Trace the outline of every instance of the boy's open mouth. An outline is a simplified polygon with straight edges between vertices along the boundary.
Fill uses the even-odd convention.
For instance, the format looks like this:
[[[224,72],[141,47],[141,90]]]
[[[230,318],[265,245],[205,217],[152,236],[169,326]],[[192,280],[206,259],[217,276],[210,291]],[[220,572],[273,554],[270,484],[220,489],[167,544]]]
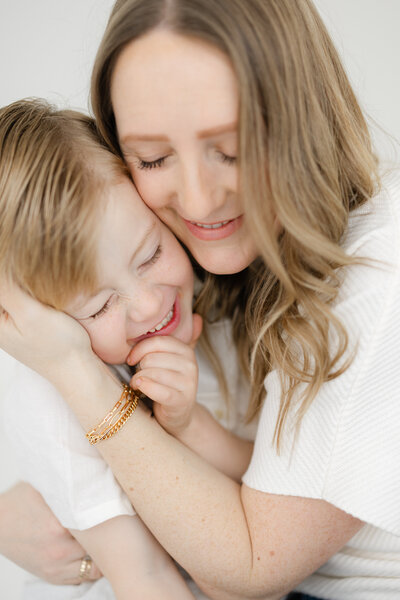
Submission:
[[[174,313],[174,306],[173,306],[166,316],[160,323],[146,333],[154,333],[161,330],[162,329],[170,322],[173,317]]]
[[[143,339],[157,335],[170,335],[176,328],[180,322],[180,311],[179,296],[177,296],[172,307],[162,321],[161,321],[153,328],[146,333],[134,339],[128,340],[128,343],[134,345]]]

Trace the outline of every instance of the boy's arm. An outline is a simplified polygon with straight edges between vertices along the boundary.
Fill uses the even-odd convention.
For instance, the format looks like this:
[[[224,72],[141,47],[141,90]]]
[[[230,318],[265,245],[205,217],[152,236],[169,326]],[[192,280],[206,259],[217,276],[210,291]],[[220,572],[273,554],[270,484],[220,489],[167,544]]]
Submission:
[[[72,534],[85,549],[104,575],[110,582],[117,600],[177,600],[193,600],[194,598],[171,558],[160,545],[138,516],[121,515],[108,520],[87,530],[71,530]]]
[[[249,464],[254,446],[253,442],[240,438],[220,424],[205,407],[200,404],[196,404],[193,411],[191,420],[188,426],[181,432],[175,436],[179,440],[220,471],[239,483]]]
[[[188,345],[175,338],[168,336],[157,336],[145,339],[132,348],[128,358],[128,364],[136,364],[139,368],[131,380],[131,386],[138,389],[154,401],[153,412],[157,420],[164,429],[220,471],[236,481],[240,481],[249,464],[253,448],[253,443],[238,437],[219,423],[204,406],[196,402],[198,375],[198,368],[194,347],[201,330],[195,326],[192,341]]]

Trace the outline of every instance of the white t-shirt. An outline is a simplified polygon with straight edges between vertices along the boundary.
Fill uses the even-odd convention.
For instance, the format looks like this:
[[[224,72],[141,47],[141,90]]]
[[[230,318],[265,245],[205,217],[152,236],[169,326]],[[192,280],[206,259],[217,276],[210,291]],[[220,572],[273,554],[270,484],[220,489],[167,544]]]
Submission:
[[[15,451],[20,470],[20,478],[28,482],[40,492],[62,525],[67,528],[80,530],[87,529],[118,515],[135,515],[129,500],[116,481],[110,469],[95,448],[89,444],[79,423],[56,389],[45,379],[23,365],[17,365],[15,385],[11,385],[2,407],[5,431],[9,433],[10,443]],[[229,321],[221,321],[210,326],[210,340],[220,357],[231,396],[229,408],[221,397],[217,379],[207,359],[200,350],[196,350],[199,367],[199,380],[197,400],[209,409],[216,419],[242,437],[254,439],[256,425],[244,425],[244,417],[248,402],[248,386],[241,375],[231,337]],[[24,600],[70,600],[74,599],[97,600],[115,600],[111,587],[104,578],[95,583],[86,582],[78,586],[54,586],[31,576],[24,589]],[[117,367],[120,377],[124,378],[124,367]],[[205,598],[194,586],[194,592],[198,598]]]
[[[352,364],[341,376],[324,384],[304,417],[297,441],[292,448],[293,432],[288,434],[279,457],[273,446],[273,435],[281,394],[281,388],[277,372],[271,372],[265,379],[267,394],[261,413],[253,457],[243,480],[249,487],[269,493],[322,499],[364,521],[366,525],[334,556],[297,588],[311,595],[332,600],[388,600],[400,598],[400,179],[398,174],[392,174],[385,180],[383,190],[372,200],[351,214],[349,230],[343,244],[348,254],[369,257],[379,262],[369,266],[353,266],[348,269],[334,308],[349,334],[349,352],[357,350]]]

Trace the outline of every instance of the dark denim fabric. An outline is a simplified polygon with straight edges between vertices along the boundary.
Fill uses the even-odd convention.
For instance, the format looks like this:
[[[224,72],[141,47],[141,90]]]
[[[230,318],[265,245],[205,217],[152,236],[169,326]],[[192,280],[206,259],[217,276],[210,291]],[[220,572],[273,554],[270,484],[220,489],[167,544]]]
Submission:
[[[321,600],[316,597],[307,595],[300,592],[292,592],[287,596],[287,600]]]

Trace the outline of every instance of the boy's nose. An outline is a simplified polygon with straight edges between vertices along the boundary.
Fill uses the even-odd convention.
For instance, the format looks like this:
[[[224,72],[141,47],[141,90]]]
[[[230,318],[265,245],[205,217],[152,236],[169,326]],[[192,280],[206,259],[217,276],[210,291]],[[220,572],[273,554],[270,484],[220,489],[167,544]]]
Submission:
[[[130,299],[127,310],[127,318],[137,324],[143,323],[147,323],[158,318],[162,319],[160,312],[162,308],[162,303],[163,299],[160,290],[143,286],[139,293],[135,294],[135,296]],[[156,321],[152,326],[157,325]]]

